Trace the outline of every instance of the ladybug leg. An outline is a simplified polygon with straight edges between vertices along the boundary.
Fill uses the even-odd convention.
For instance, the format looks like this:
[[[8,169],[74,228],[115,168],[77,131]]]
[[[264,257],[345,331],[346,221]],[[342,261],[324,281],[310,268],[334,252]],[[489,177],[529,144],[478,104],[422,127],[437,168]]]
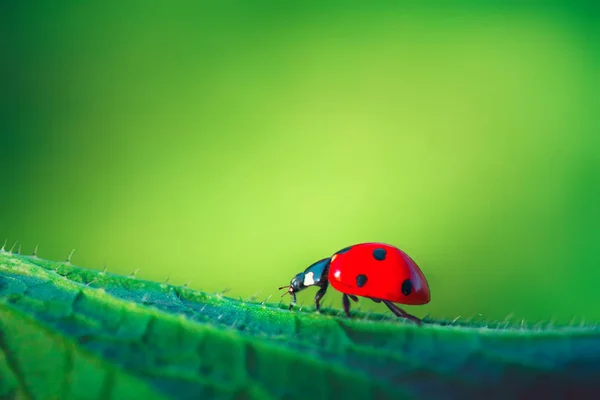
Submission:
[[[414,316],[407,313],[403,310],[390,301],[386,300],[383,300],[383,302],[396,316],[408,319],[420,325],[422,324],[422,321],[418,318]]]
[[[322,297],[326,294],[327,289],[327,285],[324,285],[326,286],[320,288],[316,294],[315,297],[314,302],[315,300],[316,311],[320,311],[320,301]]]
[[[358,297],[354,295],[350,295],[349,293],[348,297],[350,297],[354,302],[358,302]]]
[[[350,317],[351,317],[350,310],[350,303],[349,296],[346,294],[344,294],[343,297],[343,302],[344,310],[347,316]]]
[[[289,310],[293,310],[292,309],[296,304],[296,296],[294,292],[290,292],[291,295],[293,300],[290,302],[289,306]]]
[[[377,303],[381,303],[381,300],[380,299],[372,298],[370,299]]]

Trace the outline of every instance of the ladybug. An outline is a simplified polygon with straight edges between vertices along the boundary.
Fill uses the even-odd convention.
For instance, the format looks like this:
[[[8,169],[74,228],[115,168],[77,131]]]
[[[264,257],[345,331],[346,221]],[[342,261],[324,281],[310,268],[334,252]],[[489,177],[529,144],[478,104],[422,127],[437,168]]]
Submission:
[[[346,315],[350,317],[350,299],[357,302],[359,296],[368,298],[378,303],[383,302],[396,316],[408,319],[420,324],[422,320],[409,314],[394,304],[421,305],[429,303],[430,299],[430,292],[427,280],[418,266],[405,252],[389,244],[372,242],[353,245],[338,251],[330,257],[317,261],[301,272],[294,276],[289,285],[278,288],[286,290],[293,297],[289,307],[290,311],[296,303],[296,293],[310,286],[316,286],[320,288],[314,298],[317,312],[320,308],[320,301],[327,291],[329,283],[337,290],[343,293],[343,304]]]

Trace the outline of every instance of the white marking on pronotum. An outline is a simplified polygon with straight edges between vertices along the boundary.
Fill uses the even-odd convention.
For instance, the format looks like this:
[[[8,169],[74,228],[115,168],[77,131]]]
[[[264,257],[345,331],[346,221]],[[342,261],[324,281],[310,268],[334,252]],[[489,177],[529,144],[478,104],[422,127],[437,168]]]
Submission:
[[[336,270],[334,274],[334,277],[337,279],[339,279],[341,274],[341,271],[340,270]]]
[[[310,272],[306,274],[305,275],[304,282],[304,286],[309,286],[314,285],[315,281],[314,280],[314,272]]]

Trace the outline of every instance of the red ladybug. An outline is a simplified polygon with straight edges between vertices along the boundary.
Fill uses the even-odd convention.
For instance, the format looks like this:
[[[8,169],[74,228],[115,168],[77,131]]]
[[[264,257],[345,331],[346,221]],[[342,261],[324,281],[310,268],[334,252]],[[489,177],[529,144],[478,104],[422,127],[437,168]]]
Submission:
[[[346,314],[350,317],[350,300],[358,301],[357,296],[365,297],[377,302],[383,302],[396,316],[406,318],[421,324],[420,319],[407,313],[393,303],[398,303],[410,305],[418,305],[427,304],[430,300],[430,292],[427,280],[415,262],[403,251],[391,245],[382,243],[362,243],[345,248],[335,253],[332,257],[319,260],[294,277],[289,286],[284,286],[279,289],[287,288],[292,300],[289,307],[290,311],[296,302],[296,293],[310,286],[320,286],[315,298],[317,312],[320,308],[320,300],[325,294],[330,283],[337,290],[343,293],[343,303]]]

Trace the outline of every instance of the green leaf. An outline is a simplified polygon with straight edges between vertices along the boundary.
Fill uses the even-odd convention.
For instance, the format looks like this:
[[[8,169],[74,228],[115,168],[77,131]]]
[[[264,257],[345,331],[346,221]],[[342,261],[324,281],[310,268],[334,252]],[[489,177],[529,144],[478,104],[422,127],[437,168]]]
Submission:
[[[202,398],[271,399],[342,398],[346,399],[461,398],[480,396],[508,398],[519,394],[559,396],[582,395],[600,388],[600,336],[595,325],[575,326],[540,325],[535,328],[498,322],[456,322],[427,320],[427,324],[417,326],[386,314],[354,313],[352,320],[338,314],[338,310],[326,309],[320,314],[311,309],[288,311],[285,305],[236,300],[223,296],[75,267],[67,263],[54,262],[3,252],[0,258],[0,397],[35,399],[156,399],[195,399]]]

